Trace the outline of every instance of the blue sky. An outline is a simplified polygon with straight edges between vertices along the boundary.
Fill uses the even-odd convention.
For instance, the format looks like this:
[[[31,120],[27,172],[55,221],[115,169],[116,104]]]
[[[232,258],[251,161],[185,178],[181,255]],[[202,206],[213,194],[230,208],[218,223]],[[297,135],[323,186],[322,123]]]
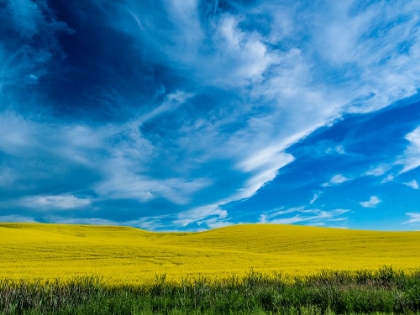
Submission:
[[[361,229],[397,230],[420,229],[420,1],[323,1],[193,0],[115,1],[93,0],[73,1],[7,0],[0,5],[0,188],[0,221],[24,221],[128,225],[153,230],[202,230],[240,223],[285,223]]]

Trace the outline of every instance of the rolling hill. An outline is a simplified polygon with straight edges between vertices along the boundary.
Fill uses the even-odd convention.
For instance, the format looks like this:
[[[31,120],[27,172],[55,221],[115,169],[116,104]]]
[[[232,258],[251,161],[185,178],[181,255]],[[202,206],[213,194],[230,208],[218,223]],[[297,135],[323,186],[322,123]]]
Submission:
[[[202,275],[208,277],[223,277],[235,274],[242,275],[252,268],[256,271],[271,273],[276,272],[292,276],[301,276],[327,269],[340,270],[377,269],[385,265],[409,271],[420,268],[420,232],[382,232],[282,225],[259,224],[253,225],[237,225],[198,233],[156,233],[128,227],[16,223],[0,223],[0,278],[9,278],[46,279],[93,275],[99,276],[109,283],[115,284],[143,282],[160,274],[166,274],[169,279],[178,280],[182,278]]]

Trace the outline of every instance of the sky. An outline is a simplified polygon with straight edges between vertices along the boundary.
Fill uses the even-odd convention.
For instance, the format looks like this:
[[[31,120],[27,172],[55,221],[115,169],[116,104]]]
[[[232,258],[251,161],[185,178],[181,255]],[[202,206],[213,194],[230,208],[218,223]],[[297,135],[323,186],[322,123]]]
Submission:
[[[127,225],[155,231],[198,231],[243,223],[277,223],[373,230],[420,230],[420,2],[415,0],[400,1],[270,0],[126,0],[112,1],[4,0],[0,5],[0,222],[40,222]]]

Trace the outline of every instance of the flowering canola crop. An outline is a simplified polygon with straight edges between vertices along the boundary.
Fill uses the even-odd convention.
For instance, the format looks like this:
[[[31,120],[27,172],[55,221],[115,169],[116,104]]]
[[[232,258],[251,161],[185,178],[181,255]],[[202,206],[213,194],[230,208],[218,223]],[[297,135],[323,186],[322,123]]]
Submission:
[[[304,276],[324,270],[357,270],[364,269],[375,270],[385,265],[408,271],[420,268],[420,232],[382,232],[267,224],[239,225],[203,232],[191,233],[156,233],[128,227],[74,225],[1,223],[0,228],[0,278],[19,279],[65,279],[81,276],[99,276],[107,283],[114,285],[143,283],[155,279],[156,275],[166,275],[168,279],[176,281],[187,278],[195,278],[202,276],[209,278],[222,278],[236,274],[240,276],[252,270],[268,274],[279,273],[288,276]]]

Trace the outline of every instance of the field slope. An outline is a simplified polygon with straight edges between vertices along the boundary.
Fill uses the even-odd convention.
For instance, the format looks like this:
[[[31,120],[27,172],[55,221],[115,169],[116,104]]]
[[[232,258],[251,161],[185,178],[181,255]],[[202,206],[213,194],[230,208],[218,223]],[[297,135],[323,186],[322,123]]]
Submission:
[[[222,277],[235,273],[241,276],[252,268],[256,271],[267,272],[281,272],[288,275],[307,275],[324,269],[345,270],[368,269],[377,269],[385,265],[408,271],[420,268],[420,232],[380,232],[283,225],[239,225],[198,233],[155,233],[127,227],[39,224],[0,223],[0,278],[24,278],[28,279],[43,278],[66,278],[76,276],[97,275],[102,277],[109,283],[140,283],[148,279],[154,279],[156,274],[166,274],[169,279],[179,279],[200,274],[212,277]]]

